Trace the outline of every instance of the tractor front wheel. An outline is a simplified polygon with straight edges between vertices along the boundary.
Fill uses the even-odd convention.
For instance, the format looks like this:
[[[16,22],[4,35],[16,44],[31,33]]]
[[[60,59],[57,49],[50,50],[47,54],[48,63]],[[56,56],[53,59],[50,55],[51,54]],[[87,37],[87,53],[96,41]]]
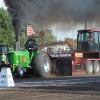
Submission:
[[[51,66],[49,56],[46,54],[38,54],[34,57],[33,58],[32,63],[33,75],[36,77],[45,77],[43,78],[49,77],[49,76],[51,72]]]
[[[15,77],[19,78],[23,78],[24,76],[24,71],[23,67],[17,67],[16,72],[17,75]]]

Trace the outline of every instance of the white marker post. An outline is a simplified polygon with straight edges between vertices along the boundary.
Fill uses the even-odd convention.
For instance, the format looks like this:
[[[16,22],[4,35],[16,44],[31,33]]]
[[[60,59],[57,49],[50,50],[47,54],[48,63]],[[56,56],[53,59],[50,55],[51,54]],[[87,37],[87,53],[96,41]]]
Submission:
[[[14,87],[15,86],[14,82],[10,68],[4,67],[1,68],[0,77],[0,87]]]

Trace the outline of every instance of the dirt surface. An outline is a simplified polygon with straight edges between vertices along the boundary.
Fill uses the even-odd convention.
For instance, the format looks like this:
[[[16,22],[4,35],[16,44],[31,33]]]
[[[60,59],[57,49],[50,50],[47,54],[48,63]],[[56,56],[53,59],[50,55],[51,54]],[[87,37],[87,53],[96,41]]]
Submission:
[[[53,86],[48,86],[32,87],[22,87],[18,88],[20,87],[8,88],[0,88],[0,100],[100,100],[100,83],[98,82],[91,82],[93,83],[83,84],[68,84],[64,85],[66,84],[59,86],[61,85]]]

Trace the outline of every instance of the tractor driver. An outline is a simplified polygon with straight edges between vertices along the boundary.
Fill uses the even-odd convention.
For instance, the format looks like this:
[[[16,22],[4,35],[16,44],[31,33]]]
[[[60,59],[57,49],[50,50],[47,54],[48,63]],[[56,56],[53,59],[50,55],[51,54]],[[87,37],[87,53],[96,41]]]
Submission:
[[[89,37],[88,41],[89,39],[89,49],[91,50],[95,49],[93,48],[94,46],[94,38],[93,34]]]

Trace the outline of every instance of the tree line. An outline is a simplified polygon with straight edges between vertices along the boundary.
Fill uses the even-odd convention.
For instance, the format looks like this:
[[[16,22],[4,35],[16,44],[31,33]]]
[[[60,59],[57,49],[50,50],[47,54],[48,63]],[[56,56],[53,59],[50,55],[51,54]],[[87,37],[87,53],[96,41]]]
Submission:
[[[6,10],[2,8],[0,8],[0,44],[9,45],[9,47],[13,48],[15,44],[16,40],[15,42],[15,34],[12,26],[10,17],[7,11],[8,10]],[[42,30],[46,33],[45,34],[43,37],[39,38],[37,38],[35,39],[38,44],[50,42],[55,42],[56,41],[56,37],[52,34],[53,32],[52,33],[53,30],[48,28],[48,27]],[[22,31],[21,29],[20,42],[21,49],[23,47],[25,42],[26,42],[27,39],[26,34],[26,26],[23,26]],[[36,34],[35,36],[38,36],[40,31],[41,30],[35,30]]]

